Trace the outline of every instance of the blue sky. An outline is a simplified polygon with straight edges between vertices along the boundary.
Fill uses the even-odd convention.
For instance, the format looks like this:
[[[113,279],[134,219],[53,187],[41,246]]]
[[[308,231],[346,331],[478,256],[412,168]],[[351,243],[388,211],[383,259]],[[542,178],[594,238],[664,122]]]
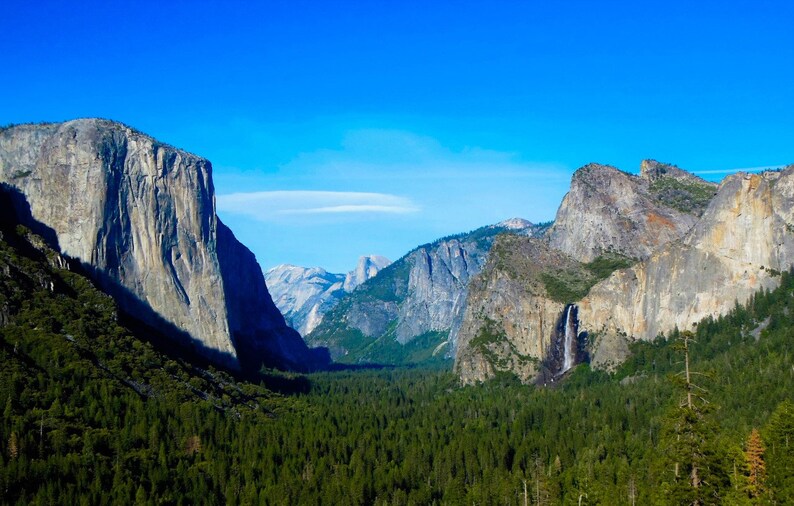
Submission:
[[[279,263],[319,266],[340,272],[350,269],[360,254],[382,254],[395,259],[420,243],[518,215],[536,222],[552,219],[575,168],[594,160],[634,172],[643,158],[656,158],[718,180],[728,170],[794,163],[794,2],[529,2],[341,2],[31,2],[7,0],[0,18],[0,124],[97,116],[116,119],[213,161],[219,214],[267,268]]]

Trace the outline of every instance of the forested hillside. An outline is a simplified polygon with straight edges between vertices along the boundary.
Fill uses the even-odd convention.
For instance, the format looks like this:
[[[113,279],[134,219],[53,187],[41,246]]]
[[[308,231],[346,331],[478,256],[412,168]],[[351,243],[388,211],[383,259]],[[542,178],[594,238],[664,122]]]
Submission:
[[[525,386],[506,374],[486,384],[462,388],[450,372],[404,368],[241,379],[169,356],[119,324],[115,304],[82,277],[64,268],[59,256],[25,229],[5,226],[0,244],[0,407],[0,503],[139,504],[686,504],[788,504],[794,496],[794,373],[791,346],[794,334],[794,276],[783,272],[781,289],[756,295],[747,307],[736,307],[727,317],[701,322],[688,345],[695,403],[691,409],[685,405],[684,358],[678,334],[659,342],[635,344],[632,357],[614,376],[580,365],[555,385]],[[693,487],[693,467],[700,481]]]
[[[95,288],[86,278],[67,269],[69,263],[23,226],[14,226],[6,212],[0,220],[0,389],[3,412],[0,425],[0,503],[121,504],[157,497],[158,501],[201,503],[208,493],[222,503],[219,487],[205,474],[217,472],[227,476],[229,447],[234,438],[227,439],[222,431],[236,427],[256,427],[255,420],[271,418],[284,402],[266,389],[233,380],[228,374],[164,354],[120,324],[115,301]],[[217,462],[222,468],[210,469],[209,462]],[[226,456],[215,459],[216,451]]]

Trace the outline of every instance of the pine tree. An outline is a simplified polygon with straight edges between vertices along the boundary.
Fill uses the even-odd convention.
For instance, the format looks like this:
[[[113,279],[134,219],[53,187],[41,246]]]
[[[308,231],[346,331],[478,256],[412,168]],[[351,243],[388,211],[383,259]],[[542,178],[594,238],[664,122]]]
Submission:
[[[747,471],[748,475],[747,488],[748,495],[752,498],[756,499],[761,497],[765,494],[766,471],[766,465],[764,459],[764,453],[765,449],[758,430],[754,428],[751,433],[748,439],[745,452],[745,456],[747,464]]]
[[[11,460],[17,459],[19,455],[19,444],[17,434],[14,432],[12,432],[9,437],[8,442],[8,453]]]
[[[666,503],[695,505],[694,506],[719,503],[718,490],[728,482],[713,437],[717,432],[710,414],[713,408],[705,397],[707,392],[692,381],[695,373],[690,370],[690,346],[695,335],[689,331],[684,331],[679,334],[678,348],[684,355],[684,369],[679,375],[674,377],[683,392],[682,398],[669,414],[663,429],[663,458],[667,463],[668,467],[665,474],[663,486],[659,490],[662,495],[659,500]]]
[[[794,404],[787,400],[779,404],[771,416],[764,431],[764,439],[767,444],[766,452],[767,462],[767,486],[773,496],[782,502],[794,496]]]

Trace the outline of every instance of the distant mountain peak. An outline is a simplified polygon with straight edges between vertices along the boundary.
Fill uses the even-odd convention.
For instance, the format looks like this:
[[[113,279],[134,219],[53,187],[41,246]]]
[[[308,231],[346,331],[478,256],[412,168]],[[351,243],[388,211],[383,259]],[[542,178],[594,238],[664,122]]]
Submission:
[[[381,270],[392,263],[388,258],[378,255],[366,255],[360,257],[356,268],[348,273],[343,284],[345,292],[350,292],[366,281],[372,278]]]
[[[510,230],[523,230],[534,226],[533,223],[525,219],[516,217],[499,222],[491,226],[494,228],[502,228]]]
[[[333,307],[344,294],[353,291],[361,284],[375,276],[382,269],[391,264],[391,260],[379,255],[364,255],[359,258],[356,268],[345,274],[330,273],[319,267],[304,267],[287,264],[278,265],[268,270],[265,277],[269,289],[276,305],[284,315],[289,325],[304,335],[308,334],[321,323],[324,314]]]

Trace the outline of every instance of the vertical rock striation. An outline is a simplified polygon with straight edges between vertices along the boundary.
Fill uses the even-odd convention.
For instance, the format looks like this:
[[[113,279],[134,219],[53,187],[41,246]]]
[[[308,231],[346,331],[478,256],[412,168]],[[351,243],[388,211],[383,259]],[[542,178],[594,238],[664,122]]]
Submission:
[[[431,244],[420,246],[381,271],[376,276],[345,296],[324,318],[322,323],[306,338],[310,344],[329,347],[335,359],[351,362],[398,363],[410,363],[447,358],[453,355],[465,309],[469,283],[482,269],[494,240],[500,234],[531,236],[545,229],[520,219],[513,219],[467,233],[440,239]]]
[[[344,279],[343,286],[345,292],[351,292],[359,286],[379,273],[384,268],[391,264],[390,260],[382,256],[376,255],[368,255],[360,257],[355,269],[348,272]]]
[[[124,125],[105,120],[88,119],[56,124],[16,126],[0,131],[0,180],[20,192],[26,202],[17,202],[20,207],[28,206],[31,217],[64,254],[81,262],[101,287],[115,297],[124,311],[161,331],[165,335],[191,344],[202,354],[221,364],[238,367],[238,346],[259,350],[274,362],[293,367],[308,365],[312,356],[297,335],[287,327],[269,297],[260,270],[252,254],[234,238],[233,234],[216,217],[210,162],[163,144]]]
[[[485,381],[499,372],[509,371],[515,374],[523,381],[531,381],[541,372],[543,361],[550,351],[559,316],[565,310],[565,303],[554,300],[549,296],[542,278],[543,271],[548,268],[569,269],[576,267],[576,262],[563,253],[549,248],[544,240],[512,236],[501,236],[495,243],[482,273],[472,280],[463,320],[458,337],[458,343],[455,359],[455,370],[465,384]]]
[[[724,314],[737,303],[745,303],[753,293],[762,288],[772,289],[778,285],[779,279],[776,273],[790,269],[794,263],[794,166],[783,171],[752,175],[736,174],[726,178],[700,220],[682,241],[665,246],[646,260],[628,269],[618,271],[594,287],[580,304],[580,319],[587,329],[600,335],[600,341],[605,350],[623,349],[614,342],[625,336],[637,339],[652,339],[675,328],[687,328],[705,317]],[[594,363],[607,367],[621,359],[620,355],[601,350],[598,345]]]
[[[648,160],[642,162],[639,177],[606,165],[589,164],[576,171],[572,178],[570,190],[563,199],[554,222],[543,241],[514,238],[505,238],[497,242],[482,273],[471,285],[456,357],[456,370],[464,383],[483,381],[500,371],[513,372],[524,381],[531,381],[539,377],[551,379],[564,372],[587,355],[581,348],[585,336],[578,331],[581,317],[578,307],[570,305],[582,298],[597,281],[609,275],[612,270],[648,257],[664,245],[676,243],[691,229],[716,191],[716,186],[671,165]],[[610,310],[610,304],[604,303],[604,310]]]

